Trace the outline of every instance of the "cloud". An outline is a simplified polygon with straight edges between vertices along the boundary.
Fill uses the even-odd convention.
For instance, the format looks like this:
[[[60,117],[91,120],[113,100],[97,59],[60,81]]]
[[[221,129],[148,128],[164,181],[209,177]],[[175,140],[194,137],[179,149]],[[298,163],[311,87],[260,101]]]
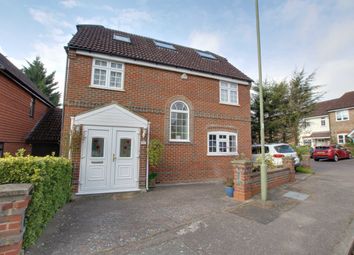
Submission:
[[[207,32],[195,31],[190,34],[189,39],[189,46],[195,48],[203,50],[212,51],[210,52],[220,53],[220,52],[222,41],[221,37],[217,34]]]
[[[62,0],[61,2],[60,0],[60,5],[61,3],[64,7],[68,8],[72,8],[78,6],[78,1],[74,0]]]
[[[153,22],[153,16],[148,12],[130,8],[126,9],[116,9],[107,5],[105,5],[99,8],[106,10],[112,13],[106,16],[102,16],[86,17],[80,16],[76,18],[76,23],[87,24],[97,24],[102,25],[106,27],[127,31],[133,31],[148,23]]]

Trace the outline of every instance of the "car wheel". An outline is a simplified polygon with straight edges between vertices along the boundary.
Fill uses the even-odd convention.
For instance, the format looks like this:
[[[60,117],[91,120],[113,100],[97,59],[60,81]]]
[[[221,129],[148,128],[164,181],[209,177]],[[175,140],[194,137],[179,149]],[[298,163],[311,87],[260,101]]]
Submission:
[[[334,155],[334,159],[332,159],[336,162],[338,162],[339,159],[337,155]]]
[[[319,161],[319,158],[314,158],[315,161]]]

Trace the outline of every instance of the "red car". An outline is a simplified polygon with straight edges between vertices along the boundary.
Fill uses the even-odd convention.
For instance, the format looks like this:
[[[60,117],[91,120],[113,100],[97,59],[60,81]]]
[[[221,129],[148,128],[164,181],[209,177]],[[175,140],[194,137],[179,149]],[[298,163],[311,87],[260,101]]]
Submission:
[[[345,148],[339,145],[331,145],[327,146],[319,146],[315,147],[315,149],[313,153],[313,158],[315,161],[319,161],[321,159],[327,159],[332,160],[337,162],[340,159],[348,159],[352,157],[351,152]]]

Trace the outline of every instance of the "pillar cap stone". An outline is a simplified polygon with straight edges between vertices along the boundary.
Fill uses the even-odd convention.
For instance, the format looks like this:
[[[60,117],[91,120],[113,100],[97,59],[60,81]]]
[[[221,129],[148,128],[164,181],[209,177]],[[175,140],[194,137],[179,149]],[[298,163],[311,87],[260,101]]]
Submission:
[[[31,191],[33,187],[33,185],[31,184],[2,184],[4,185],[0,185],[0,197],[8,197],[15,196],[28,195]]]

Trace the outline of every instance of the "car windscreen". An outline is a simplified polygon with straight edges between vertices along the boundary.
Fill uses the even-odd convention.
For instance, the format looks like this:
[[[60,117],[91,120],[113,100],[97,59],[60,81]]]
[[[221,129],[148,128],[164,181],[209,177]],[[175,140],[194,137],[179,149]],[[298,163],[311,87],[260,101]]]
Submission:
[[[280,145],[278,146],[274,146],[274,149],[279,153],[292,153],[295,151],[288,145]]]
[[[314,149],[319,150],[328,150],[329,148],[329,146],[318,146]]]

